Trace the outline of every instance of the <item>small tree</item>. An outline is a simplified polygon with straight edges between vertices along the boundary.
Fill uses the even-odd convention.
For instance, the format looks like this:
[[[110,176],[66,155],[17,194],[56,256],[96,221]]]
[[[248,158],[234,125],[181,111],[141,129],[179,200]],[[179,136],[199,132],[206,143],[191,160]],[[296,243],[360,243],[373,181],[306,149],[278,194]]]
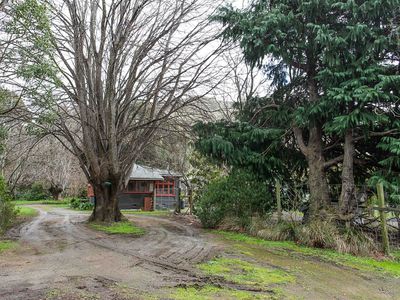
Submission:
[[[11,201],[12,199],[10,195],[5,181],[4,178],[0,177],[0,234],[4,233],[9,227],[11,225],[17,214],[17,212],[14,205]]]

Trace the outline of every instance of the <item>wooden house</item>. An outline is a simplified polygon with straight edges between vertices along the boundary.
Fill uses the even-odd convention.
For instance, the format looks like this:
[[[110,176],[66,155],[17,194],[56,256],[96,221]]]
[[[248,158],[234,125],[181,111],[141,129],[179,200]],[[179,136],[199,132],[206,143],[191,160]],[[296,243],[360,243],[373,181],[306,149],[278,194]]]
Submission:
[[[170,171],[142,166],[135,164],[129,178],[125,189],[117,195],[120,209],[140,209],[144,210],[175,209],[180,203],[179,195],[180,193],[180,174]],[[88,191],[88,197],[93,201],[95,200],[93,190],[89,184]]]

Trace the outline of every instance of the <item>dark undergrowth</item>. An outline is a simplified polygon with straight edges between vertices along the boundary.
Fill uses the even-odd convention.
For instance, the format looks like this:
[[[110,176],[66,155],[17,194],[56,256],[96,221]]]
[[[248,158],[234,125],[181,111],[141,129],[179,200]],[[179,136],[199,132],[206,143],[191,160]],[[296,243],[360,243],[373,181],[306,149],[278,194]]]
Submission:
[[[354,255],[367,256],[379,256],[379,247],[371,237],[356,228],[348,228],[342,227],[330,220],[320,221],[314,221],[308,224],[302,224],[298,222],[290,221],[284,221],[278,222],[269,220],[265,220],[261,218],[253,218],[251,224],[247,227],[237,227],[235,220],[226,220],[220,227],[220,229],[246,233],[266,240],[275,241],[292,241],[299,245],[316,248],[327,249],[331,249],[341,253],[346,253]]]

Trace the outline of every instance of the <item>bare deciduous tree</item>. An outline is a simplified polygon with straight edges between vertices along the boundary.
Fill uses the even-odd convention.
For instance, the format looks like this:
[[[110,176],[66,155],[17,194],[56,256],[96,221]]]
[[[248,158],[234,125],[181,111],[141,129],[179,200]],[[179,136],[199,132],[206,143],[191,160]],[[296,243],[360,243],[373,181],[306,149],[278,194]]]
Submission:
[[[103,221],[119,221],[121,217],[116,197],[117,191],[122,188],[134,162],[154,137],[155,132],[168,120],[176,115],[183,108],[195,104],[201,107],[201,102],[225,76],[216,63],[221,46],[216,39],[215,28],[210,27],[208,18],[216,5],[215,1],[185,0],[115,0],[106,1],[93,0],[48,1],[52,49],[46,56],[55,68],[54,76],[40,77],[29,81],[36,96],[26,102],[29,109],[27,113],[35,125],[57,137],[79,159],[81,167],[94,190],[97,202],[90,220]],[[33,56],[23,58],[36,62]]]

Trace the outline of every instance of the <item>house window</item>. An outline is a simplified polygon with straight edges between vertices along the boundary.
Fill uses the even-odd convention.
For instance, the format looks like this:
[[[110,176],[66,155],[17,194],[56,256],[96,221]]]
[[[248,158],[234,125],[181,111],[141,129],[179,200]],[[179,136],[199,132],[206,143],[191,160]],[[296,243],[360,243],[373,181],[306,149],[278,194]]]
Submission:
[[[150,192],[150,183],[146,181],[129,181],[127,188],[127,192],[134,193],[146,193]]]
[[[128,192],[134,192],[136,188],[136,182],[132,181],[129,181],[128,186],[127,188]]]
[[[156,182],[156,195],[160,196],[163,195],[174,196],[175,194],[175,182],[173,181],[169,181],[169,180],[167,181],[160,181]]]

